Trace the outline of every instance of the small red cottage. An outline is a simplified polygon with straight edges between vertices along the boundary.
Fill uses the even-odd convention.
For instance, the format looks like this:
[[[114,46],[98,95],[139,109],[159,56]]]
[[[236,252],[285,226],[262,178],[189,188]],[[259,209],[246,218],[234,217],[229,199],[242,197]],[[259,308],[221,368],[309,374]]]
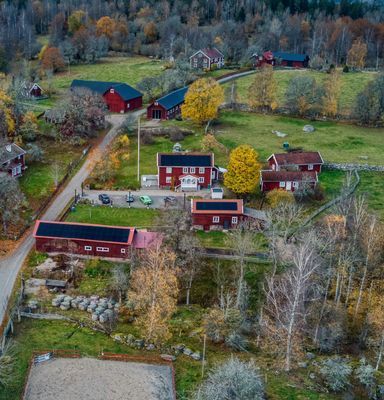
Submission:
[[[34,83],[24,89],[26,89],[26,96],[29,97],[36,99],[39,99],[43,94],[43,90],[40,85],[36,84],[38,83]]]
[[[156,100],[149,105],[147,109],[147,119],[164,120],[172,119],[181,114],[181,106],[184,102],[185,95],[188,90],[188,87],[185,87],[174,91]]]
[[[235,228],[244,217],[244,211],[243,200],[227,200],[219,199],[221,200],[191,199],[191,205],[192,223],[195,228],[200,229],[209,230],[228,229]]]
[[[157,244],[161,241],[161,236],[153,232],[138,232],[135,228],[129,227],[86,224],[48,221],[42,221],[38,220],[35,225],[33,235],[36,241],[36,250],[41,252],[52,253],[66,253],[86,256],[90,256],[114,258],[130,258],[133,249],[145,249]]]
[[[86,89],[96,93],[102,96],[107,104],[108,110],[112,112],[123,113],[142,107],[142,94],[132,87],[124,83],[78,80],[74,80],[71,85],[71,89]]]
[[[158,183],[159,188],[172,188],[176,190],[187,191],[196,191],[205,188],[211,188],[212,182],[218,178],[218,171],[214,164],[214,153],[184,153],[178,152],[176,153],[157,153]]]
[[[4,171],[9,173],[13,177],[21,177],[22,173],[26,168],[25,163],[25,156],[26,152],[20,147],[14,143],[13,143],[0,147],[0,171]]]
[[[293,192],[298,189],[305,184],[309,185],[314,189],[318,181],[318,175],[316,171],[283,171],[285,170],[278,171],[262,170],[261,173],[260,184],[262,192],[270,191],[275,189],[279,189]]]
[[[265,65],[269,65],[274,66],[275,64],[275,59],[272,52],[271,51],[267,51],[262,54],[259,54],[255,53],[250,57],[253,61],[253,67],[257,68],[261,67]]]
[[[312,171],[321,172],[322,165],[324,164],[323,158],[319,152],[291,152],[287,153],[272,154],[267,160],[271,169],[277,171],[283,170]]]
[[[214,48],[207,48],[199,50],[190,57],[190,64],[192,68],[197,69],[205,69],[210,70],[214,68],[219,69],[223,67],[225,62],[223,53],[221,53],[218,49]]]

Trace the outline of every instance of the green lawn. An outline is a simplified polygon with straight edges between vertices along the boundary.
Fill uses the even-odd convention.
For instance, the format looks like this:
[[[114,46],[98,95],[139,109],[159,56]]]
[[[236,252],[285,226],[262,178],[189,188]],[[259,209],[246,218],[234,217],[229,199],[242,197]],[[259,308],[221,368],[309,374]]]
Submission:
[[[121,208],[105,206],[94,206],[82,204],[76,205],[76,210],[68,213],[66,220],[72,222],[89,223],[111,225],[133,226],[139,228],[152,226],[155,220],[160,215],[158,210],[142,208]]]
[[[345,115],[349,113],[353,106],[357,95],[364,87],[367,83],[373,79],[376,74],[375,72],[351,72],[341,74],[342,79],[342,83],[340,99],[340,112]],[[326,79],[327,75],[326,73],[309,70],[276,70],[275,75],[277,83],[277,99],[280,106],[285,105],[285,93],[291,78],[297,75],[306,75],[314,77],[318,83],[322,83]],[[248,89],[251,83],[255,78],[255,74],[237,79],[239,99],[242,102],[247,102],[248,96]],[[224,85],[231,85],[228,83]]]

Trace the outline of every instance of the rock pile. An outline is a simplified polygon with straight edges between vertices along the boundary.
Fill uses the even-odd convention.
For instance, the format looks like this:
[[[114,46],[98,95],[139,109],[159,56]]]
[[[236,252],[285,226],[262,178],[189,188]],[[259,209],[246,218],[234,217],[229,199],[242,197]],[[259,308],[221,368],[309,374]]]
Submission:
[[[65,295],[57,295],[52,301],[52,305],[59,308],[64,311],[71,309],[69,308],[77,309],[91,313],[93,321],[100,321],[102,324],[113,319],[116,313],[118,313],[120,306],[120,304],[111,299],[103,298],[99,298],[99,296],[91,296],[88,298],[85,296],[81,296],[73,297]]]

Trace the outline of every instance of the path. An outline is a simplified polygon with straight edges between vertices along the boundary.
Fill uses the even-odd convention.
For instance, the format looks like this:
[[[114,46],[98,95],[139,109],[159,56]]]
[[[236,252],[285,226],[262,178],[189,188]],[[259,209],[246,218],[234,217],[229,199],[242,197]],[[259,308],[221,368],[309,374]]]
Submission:
[[[88,176],[90,172],[91,166],[95,161],[104,151],[117,134],[119,128],[127,115],[110,115],[106,118],[112,126],[108,133],[97,147],[97,151],[91,151],[83,165],[67,184],[63,190],[55,198],[41,218],[45,220],[56,220],[60,214],[74,195],[76,189],[79,194],[81,191],[81,184]],[[34,241],[32,234],[32,230],[30,229],[19,246],[15,249],[13,253],[0,261],[0,326],[3,320],[8,303],[11,294],[18,274],[26,258],[33,247]],[[135,117],[143,114],[146,110],[140,110],[133,113]]]

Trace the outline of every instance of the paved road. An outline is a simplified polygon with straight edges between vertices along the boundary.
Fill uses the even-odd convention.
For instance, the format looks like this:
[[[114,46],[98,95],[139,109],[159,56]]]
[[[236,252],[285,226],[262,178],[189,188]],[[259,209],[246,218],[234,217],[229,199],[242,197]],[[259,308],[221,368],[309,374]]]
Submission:
[[[83,165],[73,178],[69,181],[65,188],[61,191],[46,211],[42,218],[46,220],[55,220],[59,216],[63,209],[69,202],[74,195],[76,189],[79,194],[81,190],[81,183],[88,177],[92,165],[105,150],[109,144],[117,134],[118,130],[126,115],[109,115],[107,118],[112,126],[110,130],[98,146],[98,151],[91,151]],[[0,260],[0,325],[3,320],[5,311],[17,276],[22,265],[29,252],[33,248],[34,242],[32,235],[32,230],[29,230],[22,242],[11,255],[4,259]],[[132,114],[137,117],[145,112],[145,110],[140,110]]]

